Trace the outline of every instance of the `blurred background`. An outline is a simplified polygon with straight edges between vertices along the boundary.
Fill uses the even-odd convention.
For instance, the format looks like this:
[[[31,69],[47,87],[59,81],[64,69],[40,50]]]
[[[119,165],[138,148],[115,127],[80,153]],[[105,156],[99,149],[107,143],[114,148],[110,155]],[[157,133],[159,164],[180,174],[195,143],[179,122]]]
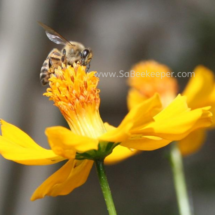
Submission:
[[[120,70],[129,71],[132,65],[141,60],[153,59],[161,63],[166,64],[175,72],[191,72],[197,64],[202,64],[215,71],[215,0],[189,0],[173,1],[169,0],[155,1],[146,0],[142,1],[135,0],[131,1],[117,1],[49,0],[15,0],[0,0],[0,117],[7,121],[16,125],[28,133],[38,143],[44,147],[49,148],[44,132],[47,126],[62,125],[67,126],[59,111],[43,94],[47,88],[41,86],[39,76],[41,65],[51,49],[57,46],[48,39],[37,21],[42,21],[70,40],[79,41],[93,49],[94,56],[90,69],[102,72],[119,72]],[[30,198],[34,190],[61,165],[45,166],[24,166],[5,160],[0,157],[0,215],[56,215],[60,214],[95,215],[107,214],[105,205],[98,181],[95,168],[91,173],[87,183],[73,191],[70,195],[53,198],[49,197],[31,203]],[[146,152],[116,165],[107,167],[107,173],[118,214],[129,215],[178,215],[178,212],[171,171],[167,157],[168,147],[156,151]],[[185,170],[191,199],[196,215],[211,215],[215,213],[215,169],[214,142],[215,134],[212,130],[208,135],[206,143],[200,152],[185,158]],[[127,112],[126,98],[128,89],[126,78],[101,78],[99,85],[101,92],[101,105],[100,109],[103,120],[117,126]],[[179,84],[182,91],[189,78],[179,78]]]

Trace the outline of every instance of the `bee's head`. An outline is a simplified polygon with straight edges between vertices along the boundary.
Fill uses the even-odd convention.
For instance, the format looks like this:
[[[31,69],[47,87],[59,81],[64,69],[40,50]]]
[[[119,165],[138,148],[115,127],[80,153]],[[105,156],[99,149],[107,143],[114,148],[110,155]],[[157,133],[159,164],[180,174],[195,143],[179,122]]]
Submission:
[[[83,66],[87,66],[90,62],[93,56],[92,50],[88,48],[84,49],[81,53],[81,63]]]

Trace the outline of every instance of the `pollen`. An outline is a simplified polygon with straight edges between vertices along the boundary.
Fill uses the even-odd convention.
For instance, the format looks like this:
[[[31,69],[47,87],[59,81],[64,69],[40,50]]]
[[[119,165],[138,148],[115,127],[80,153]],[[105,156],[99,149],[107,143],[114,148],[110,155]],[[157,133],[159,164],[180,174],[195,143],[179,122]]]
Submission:
[[[86,73],[85,71],[86,67],[82,66],[75,65],[75,67],[67,66],[63,66],[63,68],[59,68],[55,70],[55,74],[49,79],[50,83],[50,87],[44,95],[50,98],[50,100],[53,100],[56,106],[60,107],[63,105],[71,110],[76,111],[80,107],[84,107],[89,105],[93,105],[97,109],[99,108],[100,100],[99,93],[99,89],[97,89],[98,82],[98,78],[95,76],[95,72]]]
[[[68,65],[67,66],[63,65],[57,69],[56,68],[54,73],[49,80],[49,87],[44,95],[54,102],[54,105],[58,107],[63,115],[67,121],[72,131],[77,134],[81,135],[90,136],[96,137],[101,132],[101,128],[98,127],[104,127],[99,114],[100,97],[99,94],[100,91],[97,87],[99,78],[95,76],[96,72],[86,72],[86,67],[82,66],[78,64],[74,64],[73,67]]]

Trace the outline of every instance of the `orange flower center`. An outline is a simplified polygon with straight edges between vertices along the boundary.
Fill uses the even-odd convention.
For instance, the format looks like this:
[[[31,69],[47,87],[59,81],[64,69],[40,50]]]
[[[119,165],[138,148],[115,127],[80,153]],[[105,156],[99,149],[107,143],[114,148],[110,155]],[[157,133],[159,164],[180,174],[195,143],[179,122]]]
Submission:
[[[73,67],[69,66],[63,66],[55,70],[55,74],[49,79],[50,83],[49,82],[50,87],[44,95],[50,98],[59,109],[67,121],[72,131],[73,132],[80,135],[87,136],[96,137],[101,134],[105,132],[103,123],[100,117],[99,112],[100,99],[99,94],[99,90],[97,87],[99,79],[95,75],[96,72],[85,73],[86,67],[75,64],[74,63]]]

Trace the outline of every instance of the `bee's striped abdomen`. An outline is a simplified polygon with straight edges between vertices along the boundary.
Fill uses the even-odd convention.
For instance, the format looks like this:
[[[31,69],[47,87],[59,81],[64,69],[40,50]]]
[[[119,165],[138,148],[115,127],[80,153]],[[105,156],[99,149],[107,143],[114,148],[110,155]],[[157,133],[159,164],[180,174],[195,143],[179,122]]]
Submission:
[[[49,75],[48,73],[49,69],[49,58],[47,58],[44,62],[42,66],[40,74],[40,78],[42,85],[46,85],[48,83]]]
[[[59,66],[60,64],[61,66],[61,62],[62,54],[58,49],[53,49],[49,54],[50,61],[51,67],[54,67],[55,68]]]
[[[40,78],[42,85],[44,85],[48,84],[50,76],[50,75],[54,73],[54,69],[61,65],[62,62],[61,61],[62,56],[61,52],[57,49],[53,49],[49,54],[47,58],[44,62],[42,66],[40,74]]]

